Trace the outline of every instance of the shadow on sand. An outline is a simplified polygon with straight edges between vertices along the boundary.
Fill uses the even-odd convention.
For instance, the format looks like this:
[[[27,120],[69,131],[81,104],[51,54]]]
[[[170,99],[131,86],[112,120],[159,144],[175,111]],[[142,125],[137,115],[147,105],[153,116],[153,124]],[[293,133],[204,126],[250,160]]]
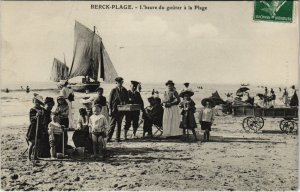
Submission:
[[[267,143],[272,144],[287,143],[284,141],[270,141],[270,139],[257,138],[253,137],[252,138],[238,137],[231,137],[215,136],[211,136],[210,138],[210,142],[230,143],[232,142],[243,143]]]

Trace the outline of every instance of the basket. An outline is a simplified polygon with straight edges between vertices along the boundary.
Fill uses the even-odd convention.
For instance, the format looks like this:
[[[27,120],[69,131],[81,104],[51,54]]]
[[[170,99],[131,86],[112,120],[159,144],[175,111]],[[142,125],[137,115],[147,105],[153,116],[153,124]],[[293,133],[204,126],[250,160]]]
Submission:
[[[141,105],[139,104],[127,104],[125,105],[118,105],[117,107],[119,112],[120,111],[137,111],[141,110]]]

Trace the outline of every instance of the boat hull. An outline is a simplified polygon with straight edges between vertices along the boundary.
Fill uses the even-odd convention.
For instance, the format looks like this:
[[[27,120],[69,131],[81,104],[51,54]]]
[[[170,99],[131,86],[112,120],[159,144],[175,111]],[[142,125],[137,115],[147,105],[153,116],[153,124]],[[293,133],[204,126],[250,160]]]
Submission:
[[[95,92],[100,85],[100,82],[91,82],[89,83],[70,83],[72,88],[75,92]]]

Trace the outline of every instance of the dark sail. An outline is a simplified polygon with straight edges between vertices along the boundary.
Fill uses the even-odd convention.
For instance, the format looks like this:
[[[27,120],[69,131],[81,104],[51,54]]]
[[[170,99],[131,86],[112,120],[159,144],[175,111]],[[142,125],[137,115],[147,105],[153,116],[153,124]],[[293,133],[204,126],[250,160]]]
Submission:
[[[57,82],[61,81],[59,80],[64,80],[68,78],[69,69],[67,65],[64,63],[55,58],[54,58],[50,80]]]
[[[103,78],[103,81],[106,82],[114,82],[115,79],[118,75],[114,67],[106,50],[103,43],[101,43],[101,61],[100,74],[100,78]]]
[[[76,21],[75,24],[75,43],[74,54],[73,58],[72,65],[69,77],[70,78],[78,76],[88,76],[95,80],[98,80],[99,62],[101,58],[100,50],[101,44],[101,38],[94,32],[87,28],[83,25]]]

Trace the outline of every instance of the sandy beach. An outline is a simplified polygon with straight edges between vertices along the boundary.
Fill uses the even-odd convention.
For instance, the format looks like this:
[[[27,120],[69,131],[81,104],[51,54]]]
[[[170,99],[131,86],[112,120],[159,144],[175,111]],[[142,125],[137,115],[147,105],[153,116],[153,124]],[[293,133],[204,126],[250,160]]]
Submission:
[[[241,126],[242,118],[227,116],[217,116],[211,132],[211,142],[185,142],[173,139],[132,139],[128,141],[119,143],[113,142],[108,144],[108,156],[104,162],[96,162],[88,158],[84,159],[67,159],[51,161],[47,159],[42,159],[34,166],[26,158],[27,153],[23,154],[27,146],[25,139],[28,123],[27,112],[31,105],[28,94],[24,100],[19,98],[1,101],[6,110],[2,112],[1,131],[1,189],[6,190],[16,190],[20,191],[27,190],[89,190],[279,190],[298,190],[298,136],[294,134],[285,134],[280,132],[278,124],[280,119],[267,118],[263,129],[269,133],[246,133]],[[15,115],[10,115],[10,107],[21,106],[20,110],[11,110]],[[202,140],[203,133],[197,128],[198,137]],[[142,136],[142,128],[138,129],[138,136]],[[132,134],[132,129],[129,133],[129,138]],[[77,108],[78,104],[73,105]]]

